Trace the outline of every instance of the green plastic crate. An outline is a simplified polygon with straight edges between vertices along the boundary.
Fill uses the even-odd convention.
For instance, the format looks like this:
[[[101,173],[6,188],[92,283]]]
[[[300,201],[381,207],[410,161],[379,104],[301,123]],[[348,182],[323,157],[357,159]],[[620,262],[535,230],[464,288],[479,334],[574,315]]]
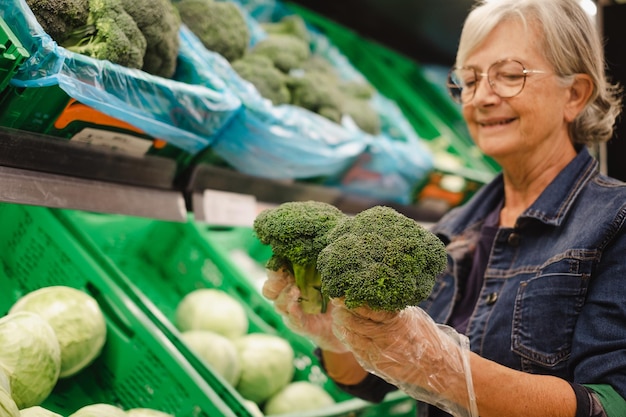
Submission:
[[[180,340],[180,334],[173,324],[176,307],[184,295],[197,288],[218,288],[238,299],[247,311],[250,325],[249,332],[260,332],[282,336],[291,344],[295,352],[295,380],[307,380],[324,387],[337,402],[332,406],[304,413],[298,413],[297,417],[337,417],[414,416],[416,412],[415,401],[402,392],[390,393],[383,403],[374,404],[355,398],[340,390],[323,372],[317,359],[313,354],[314,346],[311,341],[292,332],[274,310],[272,305],[245,276],[226,254],[236,241],[234,236],[227,245],[224,240],[213,241],[206,236],[212,232],[191,220],[187,223],[173,223],[133,217],[57,210],[58,217],[86,247],[90,247],[91,256],[102,264],[119,271],[118,277],[123,277],[127,291],[138,305],[142,306],[187,358],[196,365],[199,372],[207,368]],[[236,231],[237,235],[250,243],[250,237],[243,228]],[[264,257],[263,248],[255,247],[260,260]]]
[[[212,386],[181,353],[150,318],[125,293],[110,276],[110,272],[102,268],[47,208],[0,203],[0,289],[0,314],[5,315],[18,298],[33,290],[52,285],[66,285],[86,291],[98,301],[105,315],[107,326],[107,339],[101,355],[90,365],[78,374],[59,381],[51,394],[41,405],[63,415],[68,415],[85,405],[100,402],[116,405],[126,409],[144,407],[165,411],[179,417],[249,417],[248,412],[228,398],[229,393],[221,386]]]
[[[30,55],[13,32],[2,18],[0,18],[0,92],[2,92],[7,86],[19,67]]]

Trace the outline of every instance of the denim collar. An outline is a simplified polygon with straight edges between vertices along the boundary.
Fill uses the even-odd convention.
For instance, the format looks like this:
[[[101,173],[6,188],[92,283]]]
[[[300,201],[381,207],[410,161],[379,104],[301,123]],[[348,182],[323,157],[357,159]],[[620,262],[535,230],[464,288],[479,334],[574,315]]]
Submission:
[[[576,156],[557,176],[548,186],[531,206],[522,214],[520,218],[534,218],[547,224],[556,225],[560,224],[583,187],[598,170],[598,163],[589,153],[588,149],[584,147],[578,151]],[[485,218],[504,199],[504,190],[502,174],[498,174],[491,182],[485,185],[464,205],[454,209],[444,216],[438,224],[433,227],[433,232],[444,235],[452,236],[460,233],[469,225],[481,223]]]

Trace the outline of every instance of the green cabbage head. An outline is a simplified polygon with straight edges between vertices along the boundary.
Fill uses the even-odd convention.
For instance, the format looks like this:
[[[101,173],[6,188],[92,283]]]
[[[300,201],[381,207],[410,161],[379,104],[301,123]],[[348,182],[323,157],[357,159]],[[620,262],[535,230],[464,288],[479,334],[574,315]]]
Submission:
[[[9,313],[24,311],[35,313],[43,318],[51,325],[55,332],[60,345],[61,353],[61,369],[59,378],[64,378],[74,375],[86,367],[100,354],[106,339],[106,325],[105,318],[96,300],[85,292],[68,286],[49,286],[30,292],[19,299],[11,308]]]
[[[307,381],[294,381],[268,399],[264,407],[265,415],[285,414],[316,410],[335,404],[335,400],[325,389],[320,386]]]
[[[0,369],[4,370],[9,379],[12,398],[20,409],[39,405],[48,397],[58,380],[61,364],[61,356],[59,342],[53,329],[49,323],[36,314],[29,312],[17,312],[8,314],[0,319]]]
[[[47,409],[40,406],[29,407],[21,410],[20,411],[19,417],[64,417],[59,414]]]
[[[233,388],[237,383],[239,379],[241,369],[237,349],[233,341],[225,336],[206,330],[192,330],[181,333],[181,338],[187,345],[190,350],[207,363],[209,367],[225,379]]]
[[[84,406],[68,416],[69,417],[127,417],[126,412],[122,409],[116,406],[104,403],[95,403]]]
[[[239,352],[241,367],[241,373],[239,381],[235,388],[244,398],[260,404],[291,382],[295,372],[294,361],[295,353],[290,344],[283,337],[262,333],[250,333],[234,341]]]

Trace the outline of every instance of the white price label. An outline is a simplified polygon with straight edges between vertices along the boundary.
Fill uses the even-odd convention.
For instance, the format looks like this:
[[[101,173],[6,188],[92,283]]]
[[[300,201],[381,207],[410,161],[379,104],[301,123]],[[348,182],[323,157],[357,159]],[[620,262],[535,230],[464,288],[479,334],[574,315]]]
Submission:
[[[215,225],[236,226],[252,226],[257,214],[257,204],[254,196],[230,192],[214,190],[205,190],[203,196],[204,219],[206,223]]]
[[[146,154],[152,145],[152,141],[124,133],[108,131],[103,129],[85,128],[71,138],[72,141],[84,143],[108,148],[112,150],[135,156],[142,156]]]

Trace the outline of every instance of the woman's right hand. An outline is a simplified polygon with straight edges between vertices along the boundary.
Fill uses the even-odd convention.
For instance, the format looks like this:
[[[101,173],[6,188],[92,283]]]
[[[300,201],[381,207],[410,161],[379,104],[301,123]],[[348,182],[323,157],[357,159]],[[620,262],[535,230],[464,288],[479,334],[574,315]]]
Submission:
[[[326,313],[308,314],[303,312],[299,301],[301,297],[300,291],[296,285],[293,275],[287,268],[282,268],[277,271],[267,270],[267,279],[262,288],[263,295],[274,302],[275,309],[282,315],[287,326],[295,332],[309,338],[324,351],[341,353],[349,351],[344,345],[334,334],[332,328],[332,303],[328,303],[328,307]]]

